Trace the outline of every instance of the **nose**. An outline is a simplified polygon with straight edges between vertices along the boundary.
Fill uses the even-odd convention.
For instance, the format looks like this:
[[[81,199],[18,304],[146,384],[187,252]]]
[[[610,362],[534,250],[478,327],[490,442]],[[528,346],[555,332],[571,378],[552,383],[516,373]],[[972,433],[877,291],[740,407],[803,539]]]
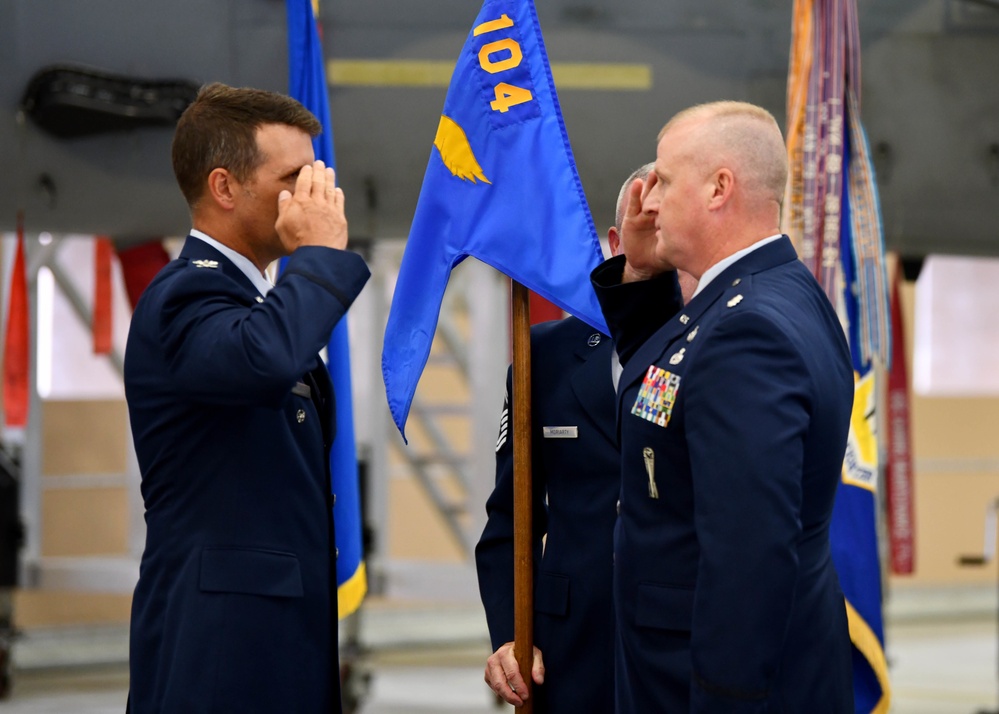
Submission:
[[[659,187],[658,182],[654,182],[646,191],[642,206],[643,213],[657,213],[659,202]]]

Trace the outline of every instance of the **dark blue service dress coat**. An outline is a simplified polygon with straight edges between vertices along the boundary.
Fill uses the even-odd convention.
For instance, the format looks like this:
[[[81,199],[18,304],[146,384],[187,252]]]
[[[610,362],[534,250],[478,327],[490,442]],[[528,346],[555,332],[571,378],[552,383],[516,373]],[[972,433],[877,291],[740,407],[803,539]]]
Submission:
[[[616,653],[618,714],[686,713],[749,714],[845,714],[852,711],[851,658],[844,601],[830,556],[829,524],[843,459],[853,396],[852,366],[841,324],[817,282],[799,262],[788,238],[781,238],[741,258],[722,272],[676,316],[648,338],[631,320],[658,297],[648,293],[663,281],[619,285],[622,262],[609,261],[593,271],[594,284],[625,365],[618,400],[623,476],[620,517],[615,536],[614,596],[618,631]]]
[[[332,384],[317,354],[368,278],[368,270],[357,254],[323,247],[301,247],[289,257],[285,270],[265,300],[238,268],[211,246],[190,236],[180,256],[157,275],[136,305],[125,354],[125,386],[133,436],[141,472],[147,536],[132,608],[130,651],[130,707],[133,714],[340,712],[336,627],[335,548],[333,541],[328,452],[334,433]]]
[[[613,712],[613,680],[612,541],[620,483],[619,455],[615,435],[615,406],[611,372],[612,341],[573,316],[563,320],[541,324],[532,328],[532,419],[535,561],[535,645],[541,649],[546,667],[546,684],[534,688],[534,711],[540,714],[576,714]],[[489,519],[475,551],[479,585],[494,650],[514,638],[513,585],[513,449],[505,407],[496,453],[496,486],[486,505]],[[541,538],[548,534],[543,554]]]

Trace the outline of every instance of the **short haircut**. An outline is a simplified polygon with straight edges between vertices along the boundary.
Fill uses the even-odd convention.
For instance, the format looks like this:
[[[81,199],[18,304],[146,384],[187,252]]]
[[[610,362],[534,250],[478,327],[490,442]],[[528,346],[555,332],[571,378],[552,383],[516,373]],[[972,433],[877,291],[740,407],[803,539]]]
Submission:
[[[743,179],[748,179],[750,189],[759,192],[768,199],[782,203],[787,180],[788,168],[786,148],[779,126],[772,114],[763,108],[746,102],[730,101],[720,101],[693,106],[678,113],[664,126],[659,135],[660,141],[665,133],[679,123],[689,120],[704,120],[705,150],[713,148],[721,151],[738,164]]]
[[[193,209],[204,193],[208,176],[215,168],[226,168],[240,181],[246,181],[263,161],[256,142],[256,131],[261,125],[278,124],[297,128],[313,137],[321,134],[322,126],[315,116],[297,101],[285,95],[253,88],[235,88],[219,83],[213,83],[203,87],[179,119],[172,144],[172,163],[177,182],[189,206]]]
[[[615,213],[615,227],[620,231],[627,205],[630,187],[636,179],[641,179],[644,181],[654,170],[655,162],[651,162],[640,167],[632,172],[622,185],[617,198]]]

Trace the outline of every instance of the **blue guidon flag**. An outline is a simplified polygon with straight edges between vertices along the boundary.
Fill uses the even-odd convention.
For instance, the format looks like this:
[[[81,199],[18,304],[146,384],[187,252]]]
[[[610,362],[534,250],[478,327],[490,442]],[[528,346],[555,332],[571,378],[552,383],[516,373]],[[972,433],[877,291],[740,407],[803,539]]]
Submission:
[[[336,436],[330,452],[332,489],[335,496],[333,513],[337,551],[337,583],[338,617],[344,618],[358,609],[366,593],[366,575],[363,557],[361,510],[353,417],[347,320],[345,316],[334,328],[327,347],[327,362],[336,395]],[[334,167],[334,159],[327,87],[320,41],[316,24],[312,0],[286,0],[288,32],[289,70],[289,94],[311,111],[323,125],[323,132],[313,140],[315,157]]]
[[[606,334],[607,329],[587,275],[604,258],[576,168],[561,114],[533,2],[529,0],[486,0],[462,49],[453,73],[400,269],[385,334],[382,367],[389,407],[402,435],[418,381],[428,357],[450,271],[468,255],[481,260]]]

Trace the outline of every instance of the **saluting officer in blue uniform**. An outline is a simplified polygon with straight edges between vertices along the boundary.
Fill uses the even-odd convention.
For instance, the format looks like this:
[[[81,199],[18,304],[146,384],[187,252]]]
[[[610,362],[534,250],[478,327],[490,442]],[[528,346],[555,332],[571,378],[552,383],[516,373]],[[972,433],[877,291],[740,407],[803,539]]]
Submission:
[[[134,309],[125,356],[125,390],[141,476],[147,534],[131,618],[129,708],[134,713],[288,712],[322,714],[341,711],[337,658],[335,566],[328,452],[335,434],[333,387],[318,353],[370,275],[360,256],[345,250],[347,235],[343,192],[335,187],[333,171],[314,159],[312,140],[322,126],[302,105],[283,95],[216,84],[205,87],[179,120],[173,144],[173,169],[191,210],[193,229],[179,257],[157,274]],[[264,268],[284,255],[287,265],[273,287],[264,276]]]
[[[534,711],[540,714],[572,714],[613,711],[613,614],[611,600],[613,531],[620,485],[620,455],[617,447],[613,370],[619,369],[610,339],[572,316],[534,326],[531,331],[534,518],[534,561],[536,565],[534,614],[536,651],[532,677],[543,684],[533,687]],[[513,650],[514,629],[513,590],[513,453],[508,405],[512,379],[508,371],[507,392],[496,450],[496,486],[487,503],[488,520],[475,552],[479,583],[494,652],[486,664],[486,680],[498,695],[514,705],[522,704],[526,691]],[[616,224],[607,231],[612,255],[621,252],[620,224],[631,182],[645,179],[653,167],[650,163],[633,172],[623,185],[617,201]]]
[[[616,711],[620,714],[649,714],[653,712],[831,714],[852,712],[851,657],[844,601],[830,556],[829,524],[844,454],[853,395],[851,359],[840,322],[816,280],[799,261],[788,238],[779,234],[780,208],[787,175],[786,150],[777,124],[767,111],[745,103],[721,102],[692,108],[672,118],[660,135],[654,173],[643,186],[634,185],[624,228],[646,226],[649,250],[609,260],[592,275],[624,368],[617,395],[623,471],[620,515],[615,537],[614,598],[616,617]],[[686,270],[699,280],[698,291],[679,314],[662,324],[646,308],[674,295],[672,268]]]

